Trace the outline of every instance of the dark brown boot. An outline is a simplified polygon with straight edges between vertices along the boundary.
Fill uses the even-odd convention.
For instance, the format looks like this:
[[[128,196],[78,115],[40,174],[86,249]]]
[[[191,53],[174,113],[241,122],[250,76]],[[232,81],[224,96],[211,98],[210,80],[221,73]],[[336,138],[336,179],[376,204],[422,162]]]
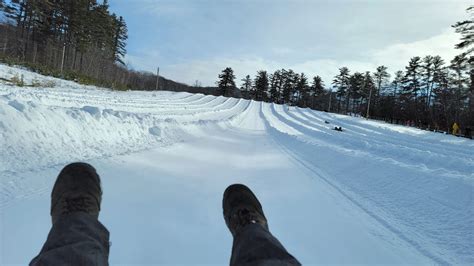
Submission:
[[[230,186],[225,190],[223,198],[223,212],[225,221],[234,238],[247,224],[259,224],[268,230],[268,224],[263,212],[262,206],[256,197],[247,186],[240,184],[235,184]]]
[[[102,191],[100,185],[100,179],[94,168],[90,165],[86,163],[72,163],[63,168],[58,177],[53,188],[51,199],[51,213],[53,225],[60,216],[76,212],[83,212],[91,215],[98,219],[102,195]]]

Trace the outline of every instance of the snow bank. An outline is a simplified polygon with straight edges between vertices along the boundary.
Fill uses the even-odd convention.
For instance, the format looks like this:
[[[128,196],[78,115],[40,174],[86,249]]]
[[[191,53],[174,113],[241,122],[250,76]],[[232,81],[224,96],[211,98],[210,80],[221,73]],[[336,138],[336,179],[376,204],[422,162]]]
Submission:
[[[150,114],[139,114],[120,111],[93,106],[73,107],[47,106],[33,102],[24,102],[20,100],[10,100],[11,96],[0,96],[0,112],[3,141],[1,148],[2,160],[0,171],[20,171],[29,170],[54,164],[62,164],[69,161],[115,155],[144,149],[158,145],[168,145],[180,140],[181,130],[170,122],[161,117]]]

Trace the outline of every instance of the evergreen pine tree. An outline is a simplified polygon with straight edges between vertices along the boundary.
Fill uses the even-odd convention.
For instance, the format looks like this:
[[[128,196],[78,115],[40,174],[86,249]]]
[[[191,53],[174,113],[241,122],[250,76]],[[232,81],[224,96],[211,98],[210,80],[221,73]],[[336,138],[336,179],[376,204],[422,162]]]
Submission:
[[[436,130],[440,127],[445,128],[448,132],[455,119],[455,108],[456,110],[455,101],[455,95],[454,90],[450,89],[449,76],[449,72],[446,68],[438,74],[437,78],[437,85],[434,89],[434,104],[433,108],[435,113],[437,114],[437,118],[434,126]]]
[[[399,92],[403,81],[404,75],[403,71],[399,70],[395,72],[394,78],[391,85],[392,85],[393,92],[393,96],[396,97],[396,96]]]
[[[232,68],[228,67],[222,71],[222,73],[218,75],[219,81],[216,82],[218,87],[218,95],[227,96],[231,96],[233,90],[236,86],[235,85],[235,76],[233,72]]]
[[[344,96],[345,96],[346,102],[346,107],[345,111],[347,112],[349,100],[349,90],[348,92],[349,84],[350,71],[347,67],[343,67],[339,69],[339,74],[335,76],[335,77],[332,84],[337,89],[336,93],[338,104],[338,112],[340,112],[341,106],[341,102]]]
[[[420,80],[422,70],[421,61],[420,57],[416,56],[416,57],[411,58],[408,66],[406,66],[405,77],[404,75],[401,98],[404,109],[405,118],[410,119],[417,121],[419,116],[418,107],[418,102],[420,87],[421,87]]]
[[[468,61],[464,54],[462,54],[457,56],[451,61],[451,65],[449,67],[452,71],[449,80],[454,97],[455,111],[454,117],[455,121],[459,121],[462,114],[467,110],[466,100],[469,95],[469,76],[467,75],[468,71]]]
[[[460,49],[467,50],[463,52],[463,57],[468,58],[469,63],[474,63],[474,58],[472,55],[474,52],[474,6],[472,6],[467,9],[467,11],[469,14],[470,18],[466,20],[460,21],[451,26],[454,27],[456,32],[462,35],[460,43],[456,44],[455,48]]]
[[[356,113],[356,106],[358,110],[359,109],[361,104],[360,99],[362,95],[364,84],[364,76],[362,73],[356,72],[350,76],[349,81],[349,87],[350,93],[352,100],[351,111],[352,113]]]
[[[321,97],[323,94],[324,96],[325,90],[324,83],[321,77],[319,76],[315,76],[313,79],[311,87],[312,96],[313,95],[316,97]]]
[[[113,13],[112,19],[113,17],[114,26],[115,30],[113,40],[113,57],[115,61],[120,63],[120,64],[124,65],[123,58],[125,56],[126,52],[126,41],[128,37],[128,32],[126,24],[122,16],[121,15],[118,19]]]
[[[255,100],[259,101],[263,101],[266,100],[267,96],[267,92],[269,88],[269,82],[268,75],[266,71],[258,71],[257,75],[255,79],[255,91],[256,95]]]
[[[422,85],[421,85],[424,89],[422,94],[421,101],[425,103],[427,109],[428,108],[429,108],[430,101],[429,96],[430,98],[430,93],[432,89],[433,84],[434,70],[434,57],[430,55],[426,55],[422,60],[422,70],[421,75],[422,79]]]
[[[292,104],[291,103],[291,98],[294,92],[295,87],[298,80],[298,74],[294,73],[294,71],[290,69],[287,71],[283,69],[282,72],[283,77],[282,96],[282,103]]]
[[[378,98],[383,88],[386,84],[387,83],[389,78],[390,78],[390,74],[387,71],[387,67],[384,66],[384,65],[380,65],[382,66],[377,67],[376,72],[373,73],[374,78],[376,85],[376,95]]]
[[[271,102],[278,103],[279,103],[281,91],[282,90],[283,78],[282,73],[280,70],[276,70],[270,77],[270,98]]]
[[[308,80],[304,73],[301,73],[297,82],[295,89],[295,101],[294,99],[295,104],[296,104],[301,107],[306,107],[308,103],[309,99],[309,89]]]
[[[325,93],[325,89],[323,81],[320,76],[314,76],[311,85],[309,95],[310,93],[312,103],[311,104],[311,108],[315,109],[316,108],[321,110],[323,105],[323,97]]]
[[[444,65],[445,63],[443,59],[439,56],[434,56],[432,60],[432,75],[431,84],[428,89],[427,99],[428,105],[431,109],[432,103],[433,91],[436,86],[439,86],[440,80],[442,80],[443,72],[444,68],[445,69]]]
[[[474,6],[470,6],[467,10],[469,17],[467,20],[460,21],[453,25],[456,32],[461,34],[461,42],[456,45],[455,48],[463,50],[463,53],[459,56],[466,59],[468,64],[468,68],[467,70],[469,78],[468,101],[467,106],[468,104],[466,120],[469,121],[474,121]]]
[[[245,99],[249,99],[251,90],[252,90],[252,78],[251,80],[250,75],[246,75],[246,77],[245,78],[241,80],[243,82],[241,88],[240,88]]]

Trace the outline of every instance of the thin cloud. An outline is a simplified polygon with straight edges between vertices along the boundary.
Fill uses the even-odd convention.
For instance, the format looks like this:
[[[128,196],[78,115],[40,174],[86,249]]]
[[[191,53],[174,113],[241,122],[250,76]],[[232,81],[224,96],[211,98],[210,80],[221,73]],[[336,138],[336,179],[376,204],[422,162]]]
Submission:
[[[303,62],[289,65],[282,62],[270,60],[255,56],[242,58],[218,57],[207,60],[193,60],[188,62],[170,65],[163,68],[163,73],[170,78],[190,84],[198,80],[205,86],[214,86],[220,71],[226,67],[232,67],[236,75],[239,82],[246,75],[254,76],[258,70],[266,70],[271,72],[282,68],[291,69],[299,73],[303,72],[308,76],[320,75],[328,86],[341,67],[346,66],[353,72],[374,71],[378,65],[386,65],[391,73],[399,70],[403,70],[412,56],[439,55],[448,62],[460,51],[454,50],[454,45],[458,40],[459,36],[449,28],[444,31],[440,34],[426,39],[408,43],[398,43],[372,52],[368,54],[366,60],[351,60],[319,59],[303,61]],[[143,61],[133,58],[138,64],[147,65]],[[146,61],[153,60],[153,56]]]
[[[130,9],[130,1],[118,0],[110,4],[117,7],[117,13],[125,15],[129,26],[128,54],[125,59],[134,69],[155,72],[158,65],[165,77],[190,84],[198,80],[204,85],[214,86],[218,75],[222,69],[229,66],[233,68],[238,80],[248,74],[254,76],[259,69],[271,72],[283,68],[305,73],[309,76],[320,75],[328,86],[340,67],[347,66],[353,71],[373,71],[378,65],[385,64],[391,73],[404,68],[410,58],[414,56],[439,55],[448,62],[459,52],[453,48],[459,37],[449,26],[468,16],[465,10],[470,1],[460,0],[441,1],[433,0],[409,0],[331,1],[286,1],[252,0],[244,1],[182,0],[178,1],[164,0],[139,0]]]
[[[374,61],[378,64],[388,64],[396,69],[403,69],[406,64],[411,57],[416,56],[439,55],[448,62],[454,58],[454,56],[460,53],[458,50],[454,49],[454,45],[459,41],[459,35],[454,32],[450,27],[440,34],[427,39],[408,43],[400,43],[389,46],[381,50],[374,52],[372,56]]]

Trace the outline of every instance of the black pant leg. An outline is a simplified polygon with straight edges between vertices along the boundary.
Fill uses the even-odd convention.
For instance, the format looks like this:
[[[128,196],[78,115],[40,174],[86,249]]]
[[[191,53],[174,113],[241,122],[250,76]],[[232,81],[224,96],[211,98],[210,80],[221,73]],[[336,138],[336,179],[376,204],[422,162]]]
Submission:
[[[239,234],[235,236],[233,243],[232,254],[230,264],[231,266],[244,265],[302,265],[290,254],[289,254],[283,246],[270,232],[260,225],[256,224],[252,224],[245,226]]]
[[[86,213],[78,212],[60,217],[53,226],[43,247],[39,255],[30,262],[30,265],[108,265],[109,247],[109,232],[98,220]]]

